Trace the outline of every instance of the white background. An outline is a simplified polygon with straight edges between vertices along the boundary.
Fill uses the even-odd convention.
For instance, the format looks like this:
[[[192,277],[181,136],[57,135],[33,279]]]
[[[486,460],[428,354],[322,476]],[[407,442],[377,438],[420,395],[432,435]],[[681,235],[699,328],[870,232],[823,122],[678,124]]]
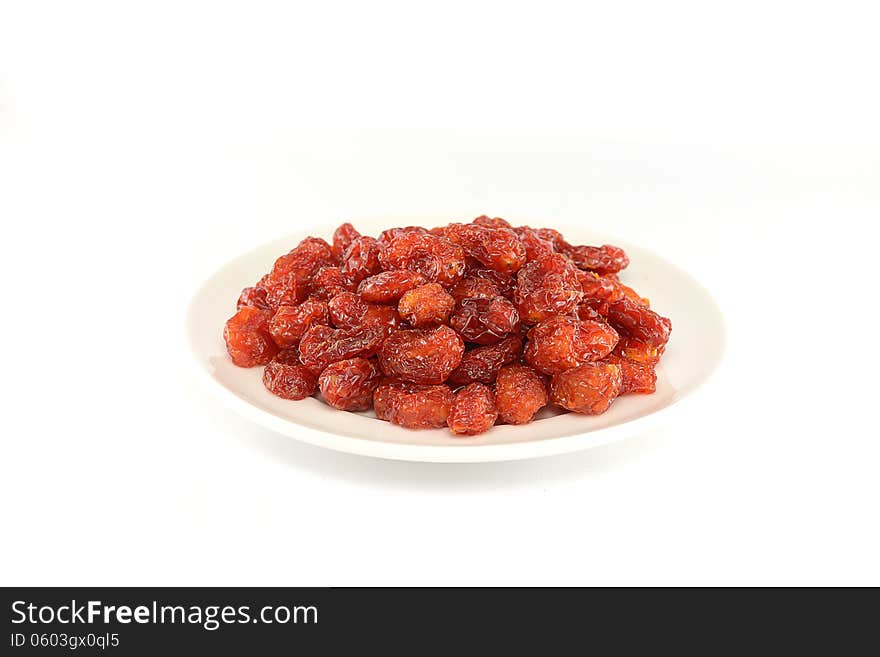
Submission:
[[[37,585],[641,584],[880,584],[878,525],[877,324],[876,224],[880,216],[880,117],[878,15],[868,2],[517,3],[516,2],[368,3],[3,2],[0,6],[0,222],[3,226],[2,417],[0,583]],[[714,293],[728,321],[728,356],[718,375],[666,429],[583,453],[528,462],[462,466],[383,462],[325,451],[271,434],[230,414],[197,387],[182,333],[186,303],[202,279],[233,256],[276,237],[315,224],[379,214],[446,211],[534,217],[547,225],[582,222],[648,247],[683,266]]]

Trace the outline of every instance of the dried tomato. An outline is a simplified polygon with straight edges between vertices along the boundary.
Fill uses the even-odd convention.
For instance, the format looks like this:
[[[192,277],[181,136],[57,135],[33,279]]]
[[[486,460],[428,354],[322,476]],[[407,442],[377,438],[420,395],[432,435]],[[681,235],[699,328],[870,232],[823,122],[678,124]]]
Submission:
[[[269,312],[250,306],[245,306],[237,311],[235,315],[226,322],[224,329],[224,338],[228,354],[235,365],[247,368],[267,364],[278,351],[278,347],[272,339],[269,330],[269,324],[271,316]]]
[[[588,363],[552,376],[550,388],[550,398],[553,403],[573,412],[592,415],[604,413],[619,394],[622,383],[621,371],[618,365],[606,363]]]

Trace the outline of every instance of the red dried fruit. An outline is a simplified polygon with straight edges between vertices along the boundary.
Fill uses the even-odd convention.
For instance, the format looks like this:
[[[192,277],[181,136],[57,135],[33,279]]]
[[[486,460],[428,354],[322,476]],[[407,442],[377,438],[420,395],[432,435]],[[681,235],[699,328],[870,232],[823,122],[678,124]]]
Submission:
[[[514,229],[518,235],[526,251],[526,255],[528,262],[544,256],[551,255],[555,250],[552,242],[541,237],[537,231],[527,226]]]
[[[623,249],[610,245],[597,246],[574,246],[564,251],[579,268],[596,271],[601,274],[615,273],[627,267],[629,263],[629,259]]]
[[[671,330],[671,321],[646,307],[634,302],[626,296],[608,305],[608,321],[621,335],[657,348],[665,345],[669,338]]]
[[[508,229],[512,228],[509,222],[499,217],[492,218],[486,215],[481,215],[473,220],[472,223],[476,225],[491,228],[504,228]]]
[[[501,295],[499,288],[496,284],[484,278],[471,275],[467,275],[452,289],[451,295],[456,303],[466,298],[474,298],[491,299]]]
[[[455,300],[438,283],[429,283],[408,291],[404,293],[399,302],[398,309],[401,316],[413,326],[418,328],[431,326],[446,323],[455,307]]]
[[[495,388],[496,404],[499,420],[507,424],[522,424],[530,422],[536,413],[548,403],[548,396],[545,382],[542,376],[526,365],[511,365],[502,368],[498,373]]]
[[[620,283],[613,276],[601,276],[595,272],[579,270],[578,276],[584,295],[584,300],[588,299],[609,302],[615,301],[625,295]]]
[[[244,306],[238,310],[236,314],[227,321],[224,328],[224,335],[227,351],[234,364],[240,367],[251,367],[267,364],[278,351],[278,347],[272,339],[269,332],[270,312],[249,306]]]
[[[615,275],[630,262],[623,250],[612,246],[573,246],[554,228],[511,227],[504,219],[483,215],[466,224],[456,222],[429,230],[415,226],[386,229],[376,239],[362,235],[348,222],[337,227],[331,244],[310,236],[280,258],[257,284],[241,291],[236,314],[225,324],[224,337],[233,362],[244,367],[267,363],[263,381],[274,393],[293,400],[313,394],[319,380],[327,403],[344,410],[365,410],[374,399],[377,416],[411,428],[438,427],[448,423],[454,435],[470,435],[487,430],[497,418],[506,423],[528,423],[548,401],[547,375],[553,375],[556,402],[582,413],[602,412],[617,394],[653,392],[656,386],[655,366],[662,357],[672,323],[649,309],[649,302]],[[465,387],[455,396],[445,383]]]
[[[453,393],[447,385],[420,385],[404,382],[392,382],[379,385],[374,394],[374,408],[377,418],[411,429],[439,428],[445,426],[452,403]]]
[[[495,343],[519,329],[519,315],[514,305],[503,297],[498,296],[493,299],[463,299],[450,319],[450,324],[466,341],[478,344],[490,344]]]
[[[359,232],[355,229],[351,223],[347,222],[340,225],[334,232],[332,239],[332,253],[334,257],[338,262],[342,261],[343,257],[351,244],[355,239],[361,236]]]
[[[312,298],[326,301],[343,292],[349,291],[353,289],[353,284],[343,273],[339,267],[322,267],[316,273],[311,283],[310,289]]]
[[[304,300],[308,293],[311,280],[317,271],[322,267],[335,265],[335,261],[331,248],[325,241],[317,238],[306,238],[292,251],[276,260],[270,273],[261,279],[260,286],[266,289],[268,305],[274,310],[283,305],[294,305]]]
[[[314,324],[329,324],[328,306],[326,302],[315,300],[308,300],[297,306],[282,306],[275,313],[269,323],[269,331],[272,338],[280,348],[295,347],[308,329]]]
[[[367,277],[379,273],[382,269],[379,257],[382,248],[378,241],[371,237],[357,237],[350,245],[343,256],[341,271],[355,284]]]
[[[620,368],[621,376],[621,386],[619,395],[630,394],[651,394],[655,392],[657,376],[653,365],[643,364],[615,355],[611,353],[603,362],[616,365]]]
[[[550,398],[553,403],[566,409],[577,413],[593,415],[604,413],[621,391],[622,378],[620,369],[617,365],[605,363],[588,363],[553,376],[550,387]]]
[[[364,279],[358,287],[358,293],[363,300],[374,303],[396,303],[405,292],[425,283],[426,279],[419,273],[405,269],[382,272]]]
[[[583,292],[576,268],[566,257],[560,254],[552,254],[527,263],[520,270],[517,276],[517,286],[514,297],[522,321],[529,324],[534,324],[554,315],[565,315],[573,312],[583,296]]]
[[[632,361],[643,364],[650,365],[656,365],[660,360],[665,350],[665,345],[657,347],[622,336],[615,348],[613,353]]]
[[[466,386],[455,393],[447,419],[447,424],[453,434],[458,435],[475,435],[489,430],[494,424],[498,415],[496,409],[493,390],[482,383],[473,383]]]
[[[302,338],[299,345],[299,355],[303,364],[320,372],[332,363],[356,357],[369,357],[375,354],[387,334],[384,329],[374,326],[351,329],[335,329],[322,325],[312,325]]]
[[[317,390],[317,375],[309,368],[301,364],[296,349],[286,349],[279,352],[265,367],[262,379],[265,386],[270,392],[285,399],[298,400],[311,396]]]
[[[472,224],[451,224],[446,228],[445,235],[449,240],[461,246],[467,254],[489,269],[511,274],[519,270],[526,260],[526,248],[515,232],[509,228],[493,228]]]
[[[418,272],[429,281],[450,287],[463,277],[465,269],[465,258],[463,249],[445,238],[427,233],[407,232],[396,236],[380,254],[380,261],[385,269],[404,269]]]
[[[368,326],[381,327],[385,329],[387,333],[402,326],[403,322],[396,309],[391,306],[365,303],[355,293],[345,292],[331,299],[328,305],[333,325],[338,328],[351,329]]]
[[[285,276],[273,280],[268,274],[258,283],[266,290],[266,302],[272,312],[285,305],[297,305],[307,298],[310,286],[308,279],[300,279],[293,275]]]
[[[448,377],[447,382],[453,385],[464,385],[475,382],[489,384],[494,382],[500,369],[504,366],[517,360],[522,355],[522,337],[518,335],[512,335],[495,344],[475,348],[465,352],[459,365]]]
[[[398,227],[385,230],[381,232],[378,238],[378,242],[383,246],[388,246],[395,238],[408,233],[424,234],[428,232],[425,228],[416,226],[409,226],[405,227]]]
[[[340,361],[330,364],[322,373],[319,380],[320,388],[324,400],[330,405],[340,410],[351,411],[359,411],[369,409],[372,405],[373,392],[379,384],[381,378],[381,374],[373,362],[364,358],[354,358]]]
[[[237,303],[237,311],[245,306],[254,307],[263,310],[270,310],[266,296],[266,289],[259,287],[245,287],[242,291]]]
[[[651,304],[649,299],[640,295],[632,288],[619,282],[618,286],[623,295],[624,295],[636,304],[649,308]]]
[[[446,380],[451,372],[460,364],[464,350],[464,344],[460,336],[452,329],[446,326],[440,326],[432,330],[403,330],[394,332],[383,342],[379,351],[379,360],[381,368],[386,375],[410,382],[424,384],[438,384]]]
[[[531,329],[528,334],[528,341],[524,354],[525,361],[537,370],[547,374],[555,374],[591,361],[599,360],[611,353],[618,340],[618,334],[606,323],[595,321],[582,321],[568,316],[557,316],[543,321]]]

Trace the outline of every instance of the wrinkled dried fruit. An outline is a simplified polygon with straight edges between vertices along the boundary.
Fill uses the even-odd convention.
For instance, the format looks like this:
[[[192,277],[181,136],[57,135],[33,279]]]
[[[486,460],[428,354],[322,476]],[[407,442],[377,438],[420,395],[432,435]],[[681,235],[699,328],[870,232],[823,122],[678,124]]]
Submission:
[[[380,385],[374,393],[374,408],[377,418],[411,429],[439,428],[445,426],[452,403],[453,393],[447,385],[420,385],[404,382],[393,382]]]
[[[414,327],[426,327],[446,323],[455,307],[455,300],[438,283],[429,283],[408,291],[404,293],[399,302],[398,309],[400,315]]]
[[[615,354],[638,363],[650,365],[656,365],[660,360],[665,350],[665,345],[658,347],[653,346],[649,344],[633,340],[623,335],[614,350]]]
[[[601,414],[608,409],[621,390],[622,378],[620,369],[617,365],[605,363],[589,363],[553,376],[550,387],[550,398],[553,403],[573,412],[591,415]]]
[[[270,309],[266,296],[266,289],[259,287],[245,287],[242,291],[237,303],[237,311],[243,307],[248,306],[257,308],[263,310],[268,310]]]
[[[370,237],[358,237],[352,241],[342,258],[342,271],[355,285],[367,277],[378,273],[383,269],[378,258],[382,248],[378,241]]]
[[[509,229],[513,227],[505,219],[498,217],[492,218],[486,215],[481,215],[472,221],[473,224],[490,228],[505,228]]]
[[[373,303],[381,303],[385,304],[398,302],[404,293],[425,283],[425,277],[414,271],[402,269],[386,271],[369,277],[361,282],[358,288],[358,293],[363,300]]]
[[[399,227],[387,229],[381,232],[377,241],[383,246],[388,246],[395,238],[408,233],[415,233],[424,234],[428,232],[425,228],[416,226],[409,226],[405,227]]]
[[[464,342],[454,330],[446,326],[441,326],[431,330],[402,330],[392,333],[382,344],[379,354],[379,362],[384,373],[388,376],[415,383],[426,384],[436,384],[444,382],[452,371],[460,364],[464,350]]]
[[[329,315],[326,302],[315,300],[308,300],[297,306],[283,306],[276,311],[269,323],[269,331],[272,338],[279,347],[284,348],[295,347],[308,329],[314,324],[329,324]]]
[[[224,329],[224,335],[227,351],[234,364],[240,367],[251,367],[267,364],[278,351],[278,347],[272,339],[269,332],[270,313],[261,309],[249,306],[245,306],[240,309],[226,323]]]
[[[512,335],[495,344],[473,348],[465,352],[459,365],[448,377],[447,382],[453,385],[464,385],[475,382],[489,384],[494,382],[499,371],[503,366],[518,360],[522,353],[522,337],[518,335]]]
[[[503,297],[498,296],[493,299],[463,299],[450,319],[450,324],[466,341],[478,344],[490,344],[495,343],[519,329],[519,315],[514,305]]]
[[[264,383],[271,392],[291,400],[313,395],[320,382],[324,401],[340,410],[366,410],[374,401],[376,416],[411,428],[448,426],[454,435],[472,435],[489,429],[496,420],[511,424],[527,423],[548,403],[550,375],[557,403],[582,413],[602,412],[617,394],[654,392],[657,366],[671,332],[671,322],[650,309],[648,300],[620,280],[617,273],[630,262],[624,250],[613,246],[573,246],[554,228],[513,227],[502,218],[481,215],[469,223],[451,223],[428,230],[417,226],[390,228],[373,237],[361,235],[350,223],[343,223],[333,232],[332,243],[310,236],[274,262],[270,271],[239,295],[236,314],[225,323],[224,337],[232,363],[244,367],[264,365]],[[449,386],[462,387],[455,395]]]
[[[584,300],[592,300],[610,302],[620,299],[624,294],[621,286],[617,280],[611,276],[601,276],[595,272],[579,270],[578,275],[584,295]]]
[[[542,238],[536,230],[526,226],[515,229],[526,251],[527,260],[530,261],[549,255],[555,252],[554,246],[552,241]]]
[[[651,394],[655,392],[657,375],[653,365],[640,363],[612,354],[602,361],[619,366],[621,373],[621,386],[619,395],[630,394]]]
[[[583,292],[576,267],[562,254],[552,254],[527,263],[518,273],[515,300],[522,321],[528,324],[535,324],[554,315],[566,315],[573,312],[583,296]]]
[[[373,394],[381,378],[381,374],[376,366],[372,361],[362,358],[354,358],[340,361],[331,364],[321,373],[319,381],[321,393],[325,401],[330,405],[340,410],[357,411],[365,410],[371,407]]]
[[[657,348],[662,347],[668,341],[671,330],[671,321],[646,307],[634,302],[626,296],[608,305],[608,321],[621,335]]]
[[[353,241],[361,235],[351,223],[346,222],[340,225],[335,231],[332,238],[332,253],[337,262],[341,262],[347,250]]]
[[[528,366],[522,365],[512,365],[501,368],[498,373],[496,381],[496,409],[498,413],[499,420],[507,424],[522,424],[530,422],[536,413],[548,403],[548,396],[545,382],[541,375]]]
[[[446,239],[429,233],[407,232],[396,236],[380,254],[380,261],[386,270],[403,269],[417,272],[429,281],[438,283],[451,288],[465,273],[465,256],[462,248]]]
[[[336,267],[322,267],[316,273],[311,282],[311,292],[310,296],[315,299],[326,301],[343,292],[353,290],[353,284],[342,272],[340,268]]]
[[[532,328],[528,334],[528,341],[524,354],[525,361],[539,371],[548,374],[555,374],[591,361],[599,360],[611,353],[618,341],[618,334],[606,323],[595,321],[582,321],[573,317],[557,316],[546,320]]]
[[[596,271],[601,274],[615,273],[627,267],[630,261],[623,249],[609,245],[597,246],[574,246],[564,251],[579,268]]]
[[[322,325],[312,325],[302,338],[299,345],[299,353],[302,363],[320,372],[332,363],[356,357],[369,357],[375,354],[387,334],[381,328],[373,326],[351,329],[335,329]]]
[[[501,272],[512,274],[519,270],[526,260],[526,248],[515,232],[509,228],[491,228],[480,225],[470,224],[451,224],[446,228],[445,235],[449,240],[461,246],[467,255],[473,258],[487,268]]]
[[[498,415],[496,410],[493,390],[482,383],[473,383],[466,386],[455,393],[447,419],[447,424],[454,435],[475,435],[489,430],[494,424]]]
[[[317,390],[317,375],[309,368],[301,364],[296,349],[286,349],[279,352],[265,367],[262,379],[266,388],[275,395],[290,400],[299,400],[311,396]]]

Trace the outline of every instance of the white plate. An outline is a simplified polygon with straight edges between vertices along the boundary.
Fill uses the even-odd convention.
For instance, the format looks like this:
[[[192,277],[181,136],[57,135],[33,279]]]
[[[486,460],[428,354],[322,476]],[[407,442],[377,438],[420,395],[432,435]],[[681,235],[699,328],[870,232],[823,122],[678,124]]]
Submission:
[[[496,426],[482,436],[455,439],[446,429],[411,431],[374,418],[371,412],[351,413],[336,410],[313,398],[300,401],[283,400],[269,393],[261,383],[262,368],[242,369],[233,365],[226,353],[222,335],[224,323],[234,312],[240,290],[258,280],[271,267],[275,258],[293,248],[306,233],[289,236],[262,246],[228,263],[203,284],[192,300],[188,311],[187,330],[191,351],[210,388],[233,410],[265,427],[307,443],[355,454],[401,460],[447,462],[482,462],[520,459],[563,453],[588,448],[643,431],[647,424],[658,418],[704,383],[720,362],[724,348],[724,325],[721,313],[707,291],[685,272],[654,254],[616,238],[569,225],[562,231],[572,243],[615,244],[625,248],[632,261],[621,279],[649,299],[658,312],[673,319],[672,335],[658,373],[657,391],[652,395],[630,395],[619,398],[605,414],[594,417],[545,411],[532,423],[519,426]],[[355,221],[355,226],[364,234],[375,234],[388,227],[413,224],[429,226],[447,224],[452,218],[408,216]],[[330,240],[334,226],[323,226],[307,232]],[[539,221],[516,221],[515,224],[546,225]]]

